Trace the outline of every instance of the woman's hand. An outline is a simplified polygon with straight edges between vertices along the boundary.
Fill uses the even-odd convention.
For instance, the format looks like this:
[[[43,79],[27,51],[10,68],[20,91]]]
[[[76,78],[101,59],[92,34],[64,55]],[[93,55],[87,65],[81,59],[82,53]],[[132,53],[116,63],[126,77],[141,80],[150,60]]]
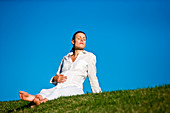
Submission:
[[[53,77],[53,81],[55,81],[59,83],[64,83],[66,80],[67,78],[68,77],[61,74],[60,74],[58,75],[57,75]]]

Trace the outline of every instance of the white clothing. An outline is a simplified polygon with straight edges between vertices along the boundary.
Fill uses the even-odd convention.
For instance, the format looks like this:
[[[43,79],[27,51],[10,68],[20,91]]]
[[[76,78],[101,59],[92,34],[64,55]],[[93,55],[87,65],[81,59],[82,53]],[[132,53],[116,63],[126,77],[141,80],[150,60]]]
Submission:
[[[96,57],[93,53],[83,50],[83,51],[79,53],[79,54],[74,62],[72,62],[71,55],[74,53],[72,52],[69,53],[65,56],[64,56],[61,62],[57,72],[56,74],[64,74],[62,75],[67,76],[67,78],[66,82],[62,83],[52,82],[53,78],[53,77],[51,78],[50,83],[51,83],[57,86],[54,86],[58,88],[69,86],[76,86],[82,89],[83,89],[83,84],[86,77],[88,76],[90,82],[91,88],[93,93],[97,93],[101,92],[101,88],[99,86],[98,80],[96,76]]]
[[[43,98],[47,98],[49,100],[55,99],[61,96],[68,96],[75,95],[84,94],[83,89],[83,83],[86,77],[88,76],[90,82],[91,88],[93,93],[97,93],[102,92],[100,87],[99,86],[98,80],[96,76],[96,57],[93,53],[85,51],[80,52],[75,61],[73,63],[71,58],[71,54],[72,56],[73,52],[68,53],[66,56],[64,56],[59,66],[58,70],[56,74],[62,74],[65,76],[67,76],[67,78],[66,82],[62,83],[53,82],[53,77],[51,78],[50,83],[54,84],[56,86],[50,89],[42,89],[40,93],[43,97]]]
[[[58,88],[54,87],[49,89],[42,89],[40,93],[39,94],[44,98],[48,98],[46,99],[50,100],[56,99],[62,96],[66,96],[79,95],[84,94],[83,90],[75,86],[66,86],[68,87]]]

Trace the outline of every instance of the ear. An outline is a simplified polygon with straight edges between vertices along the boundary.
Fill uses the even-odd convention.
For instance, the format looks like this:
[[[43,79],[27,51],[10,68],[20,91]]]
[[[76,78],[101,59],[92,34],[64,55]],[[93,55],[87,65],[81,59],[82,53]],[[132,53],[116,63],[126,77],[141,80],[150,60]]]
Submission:
[[[72,40],[72,44],[74,45],[74,40]]]

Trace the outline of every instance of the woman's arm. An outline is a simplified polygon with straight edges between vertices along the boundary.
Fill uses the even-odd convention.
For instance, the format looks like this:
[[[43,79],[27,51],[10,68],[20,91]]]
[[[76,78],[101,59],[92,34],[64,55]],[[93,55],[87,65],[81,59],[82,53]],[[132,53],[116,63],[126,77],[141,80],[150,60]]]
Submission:
[[[68,77],[61,74],[57,74],[59,75],[54,76],[52,82],[63,83],[66,81],[67,78]]]
[[[56,76],[53,76],[50,81],[50,83],[55,84],[53,85],[57,85],[57,83],[64,83],[66,81],[67,77],[68,76],[65,76],[61,74],[60,75],[61,67],[63,62],[63,58],[59,66],[58,70],[56,74]]]
[[[93,93],[97,93],[102,92],[100,87],[99,84],[96,74],[96,56],[93,54],[92,53],[88,66],[88,75],[91,87]]]

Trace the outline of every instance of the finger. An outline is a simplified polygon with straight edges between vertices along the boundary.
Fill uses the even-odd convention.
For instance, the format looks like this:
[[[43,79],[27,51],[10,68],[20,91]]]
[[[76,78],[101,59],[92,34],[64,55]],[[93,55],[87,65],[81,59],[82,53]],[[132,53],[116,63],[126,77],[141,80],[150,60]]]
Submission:
[[[67,76],[62,76],[64,77],[60,77],[60,79],[67,79]]]
[[[65,76],[63,74],[59,74],[59,76]]]
[[[60,76],[59,74],[58,79],[58,80],[62,79],[63,76]]]
[[[58,82],[60,83],[64,81],[65,82],[67,78],[67,76],[61,75],[58,77]]]
[[[66,81],[63,81],[59,83],[64,83]]]
[[[67,80],[61,80],[58,82],[62,83],[66,81]]]
[[[59,81],[66,81],[66,79],[62,79]]]
[[[67,79],[67,76],[62,77],[66,79]]]

